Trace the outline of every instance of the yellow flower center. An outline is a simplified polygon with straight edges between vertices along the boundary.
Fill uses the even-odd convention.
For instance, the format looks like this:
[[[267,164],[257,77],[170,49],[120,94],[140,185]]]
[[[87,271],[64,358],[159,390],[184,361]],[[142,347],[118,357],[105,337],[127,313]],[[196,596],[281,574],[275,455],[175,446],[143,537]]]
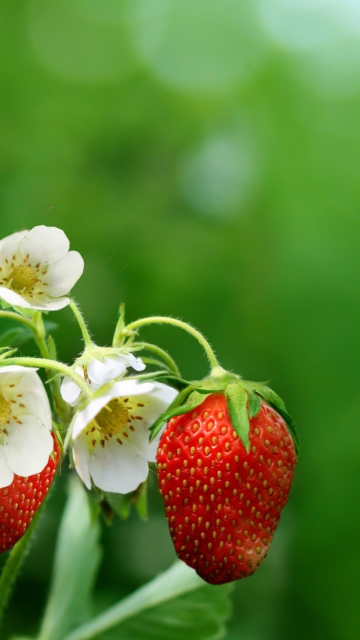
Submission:
[[[129,411],[124,402],[121,399],[117,398],[110,401],[97,415],[94,420],[100,432],[109,436],[120,435],[128,423]]]
[[[16,291],[25,291],[33,288],[38,280],[35,270],[31,266],[27,265],[19,265],[14,268],[9,277],[9,279],[11,282],[11,288]]]
[[[6,400],[4,396],[0,394],[0,425],[1,427],[7,423],[11,415],[11,407],[10,402]]]

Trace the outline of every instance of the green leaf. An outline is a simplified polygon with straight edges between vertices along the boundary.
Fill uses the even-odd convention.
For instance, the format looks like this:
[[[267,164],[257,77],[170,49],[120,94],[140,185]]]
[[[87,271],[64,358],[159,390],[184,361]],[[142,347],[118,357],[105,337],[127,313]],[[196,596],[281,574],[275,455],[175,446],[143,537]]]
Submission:
[[[0,347],[5,347],[9,346],[13,347],[17,347],[23,344],[32,338],[33,338],[33,334],[30,329],[23,327],[16,327],[8,330],[0,336]]]
[[[101,552],[99,545],[100,527],[98,522],[92,523],[85,490],[79,480],[73,475],[69,487],[69,495],[58,536],[50,593],[39,635],[37,640],[63,640],[64,636],[77,624],[84,620],[89,606],[90,593],[100,561]]]
[[[167,571],[94,619],[68,635],[62,640],[89,640],[94,637],[103,640],[159,640],[216,640],[224,637],[225,633],[224,622],[230,614],[231,606],[229,595],[233,585],[211,586],[200,579],[194,571],[181,562],[178,562]]]
[[[250,418],[256,417],[258,414],[260,410],[261,404],[261,398],[258,394],[250,392],[248,393],[249,413]]]
[[[140,485],[136,491],[135,500],[135,507],[140,518],[145,521],[148,519],[148,501],[147,482],[145,481]]]
[[[250,450],[249,432],[250,430],[249,416],[247,404],[248,399],[248,395],[241,383],[231,383],[226,387],[225,394],[229,413],[232,424],[236,432],[242,441],[247,452]]]
[[[2,570],[0,577],[0,617],[2,616],[9,599],[11,591],[27,551],[33,538],[33,535],[36,529],[36,526],[52,491],[53,485],[36,512],[32,521],[31,525],[20,539],[11,550],[7,558],[5,565]]]

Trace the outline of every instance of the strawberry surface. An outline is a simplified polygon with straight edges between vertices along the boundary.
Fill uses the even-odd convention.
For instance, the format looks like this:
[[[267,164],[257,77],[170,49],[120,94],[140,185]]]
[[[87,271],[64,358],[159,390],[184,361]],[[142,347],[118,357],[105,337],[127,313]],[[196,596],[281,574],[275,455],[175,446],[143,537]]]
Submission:
[[[36,474],[26,477],[15,475],[12,483],[8,486],[0,489],[0,552],[11,549],[15,544],[24,534],[31,523],[35,513],[43,501],[53,480],[59,460],[59,447],[53,433],[54,449],[53,460],[50,456],[46,466],[41,473]]]
[[[206,581],[213,584],[221,584],[251,575],[265,558],[282,510],[288,499],[297,459],[294,444],[284,420],[274,409],[262,400],[259,413],[250,420],[250,449],[248,453],[232,426],[224,394],[212,393],[194,411],[171,418],[162,435],[157,454],[159,488],[164,500],[167,519],[175,549],[180,559],[193,568]]]

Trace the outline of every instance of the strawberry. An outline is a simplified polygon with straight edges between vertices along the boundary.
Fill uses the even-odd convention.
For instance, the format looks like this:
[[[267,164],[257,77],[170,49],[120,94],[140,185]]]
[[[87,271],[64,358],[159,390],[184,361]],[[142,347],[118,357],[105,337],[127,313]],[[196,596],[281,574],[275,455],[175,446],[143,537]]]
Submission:
[[[194,391],[194,382],[190,390],[190,403],[172,408],[162,417],[169,420],[161,438],[157,454],[159,489],[164,500],[167,519],[175,549],[180,559],[193,568],[203,579],[212,584],[222,584],[251,575],[265,558],[279,520],[282,509],[287,502],[297,459],[296,449],[297,437],[291,419],[279,397],[267,387],[243,381],[231,374],[226,374],[222,380],[207,380]],[[223,388],[223,392],[209,390],[210,386]],[[160,427],[159,420],[156,429]]]
[[[0,552],[11,549],[15,544],[24,534],[31,523],[35,513],[40,506],[44,499],[54,478],[60,455],[60,447],[53,432],[54,448],[53,456],[50,456],[46,466],[40,473],[26,477],[15,475],[13,481],[9,486],[0,489]]]

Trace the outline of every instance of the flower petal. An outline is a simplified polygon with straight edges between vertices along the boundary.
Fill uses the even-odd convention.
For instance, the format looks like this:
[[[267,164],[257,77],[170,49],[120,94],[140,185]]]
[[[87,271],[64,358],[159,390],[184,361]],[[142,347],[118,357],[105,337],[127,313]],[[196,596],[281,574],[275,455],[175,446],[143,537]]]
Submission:
[[[110,441],[106,442],[104,448],[99,445],[95,447],[95,450],[91,458],[90,467],[90,471],[95,485],[102,490],[117,493],[125,494],[135,490],[148,476],[148,465],[145,459],[141,457],[134,447],[129,443],[125,442],[121,445],[112,437]]]
[[[9,486],[12,482],[14,478],[14,474],[12,470],[11,470],[9,466],[6,458],[4,446],[0,445],[0,489]]]
[[[122,375],[126,370],[126,363],[117,356],[109,356],[104,358],[103,363],[96,358],[93,358],[89,364],[87,369],[88,375],[92,385],[100,386]]]
[[[40,297],[35,295],[31,298],[26,299],[26,294],[22,296],[5,287],[0,287],[0,299],[2,299],[9,304],[13,306],[38,310],[60,310],[69,304],[71,300],[67,297],[55,298],[52,299],[45,296]]]
[[[67,237],[63,231],[56,227],[49,227],[42,225],[35,227],[29,231],[19,247],[24,258],[29,253],[31,263],[50,264],[62,258],[68,252],[70,243]]]
[[[62,398],[71,406],[75,406],[79,399],[81,394],[81,390],[79,386],[69,377],[65,376],[61,384],[60,391]],[[84,371],[82,367],[75,367],[75,372],[79,374],[84,379]]]
[[[53,448],[53,439],[48,429],[43,425],[33,416],[23,416],[20,424],[12,422],[8,429],[9,433],[5,437],[5,441],[4,445],[6,457],[10,468],[16,474],[23,477],[39,473],[45,468]]]
[[[157,451],[158,449],[159,443],[163,430],[159,432],[152,442],[150,442],[150,431],[142,425],[138,425],[133,432],[129,432],[130,441],[148,462],[156,462]]]
[[[146,367],[141,358],[137,358],[131,353],[128,354],[125,354],[121,355],[122,360],[123,359],[127,366],[131,366],[134,370],[139,371],[143,371]]]
[[[26,367],[19,365],[10,365],[6,366],[2,366],[0,369],[0,376],[5,380],[8,375],[11,379],[16,378],[14,379],[21,378],[25,374],[31,371],[37,371],[37,368],[30,367]],[[0,384],[4,381],[0,378]]]
[[[161,414],[166,410],[177,395],[178,392],[173,388],[161,383],[156,382],[152,383],[152,388],[151,393],[139,394],[137,396],[137,405],[144,405],[136,408],[137,415],[142,418],[142,424],[147,427],[150,427]]]
[[[58,297],[67,294],[72,288],[83,273],[84,263],[82,256],[76,251],[70,251],[60,259],[50,265],[45,278],[48,285],[45,290],[50,297]]]
[[[17,306],[23,308],[35,308],[22,296],[5,287],[0,286],[0,298],[9,304],[13,306]]]
[[[76,470],[81,479],[89,491],[91,488],[90,465],[90,453],[87,446],[86,438],[81,436],[73,443],[73,457]]]
[[[16,374],[9,372],[6,378],[0,378],[0,384],[14,384],[15,386],[12,391],[13,395],[13,399],[17,404],[13,404],[13,412],[22,417],[27,414],[33,415],[50,431],[52,427],[52,420],[50,404],[43,383],[35,370],[23,367],[21,371]],[[5,393],[8,397],[9,392]]]
[[[4,238],[0,241],[0,260],[4,260],[6,259],[11,260],[12,256],[18,252],[20,244],[25,237],[28,233],[28,229],[23,231],[17,232],[8,236]]]
[[[72,436],[73,440],[77,438],[80,434],[87,426],[99,412],[114,396],[108,393],[95,398],[94,398],[80,411],[75,415],[72,426]]]
[[[44,296],[40,298],[41,297],[35,298],[35,295],[32,300],[32,304],[29,305],[29,307],[34,309],[41,310],[54,311],[62,309],[70,304],[70,298],[66,297],[54,298],[49,298]]]
[[[122,381],[115,382],[112,388],[112,397],[127,397],[150,394],[154,388],[154,382],[140,382],[136,380],[120,380]]]
[[[174,399],[178,392],[170,386],[161,383],[153,382],[153,392],[146,395],[137,396],[138,403],[136,408],[137,418],[142,417],[141,421],[138,419],[133,421],[132,425],[135,429],[133,432],[129,431],[129,436],[131,441],[134,445],[148,461],[155,462],[159,440],[161,436],[160,432],[152,442],[149,441],[150,435],[149,428],[168,407]],[[138,406],[139,404],[144,406]]]

